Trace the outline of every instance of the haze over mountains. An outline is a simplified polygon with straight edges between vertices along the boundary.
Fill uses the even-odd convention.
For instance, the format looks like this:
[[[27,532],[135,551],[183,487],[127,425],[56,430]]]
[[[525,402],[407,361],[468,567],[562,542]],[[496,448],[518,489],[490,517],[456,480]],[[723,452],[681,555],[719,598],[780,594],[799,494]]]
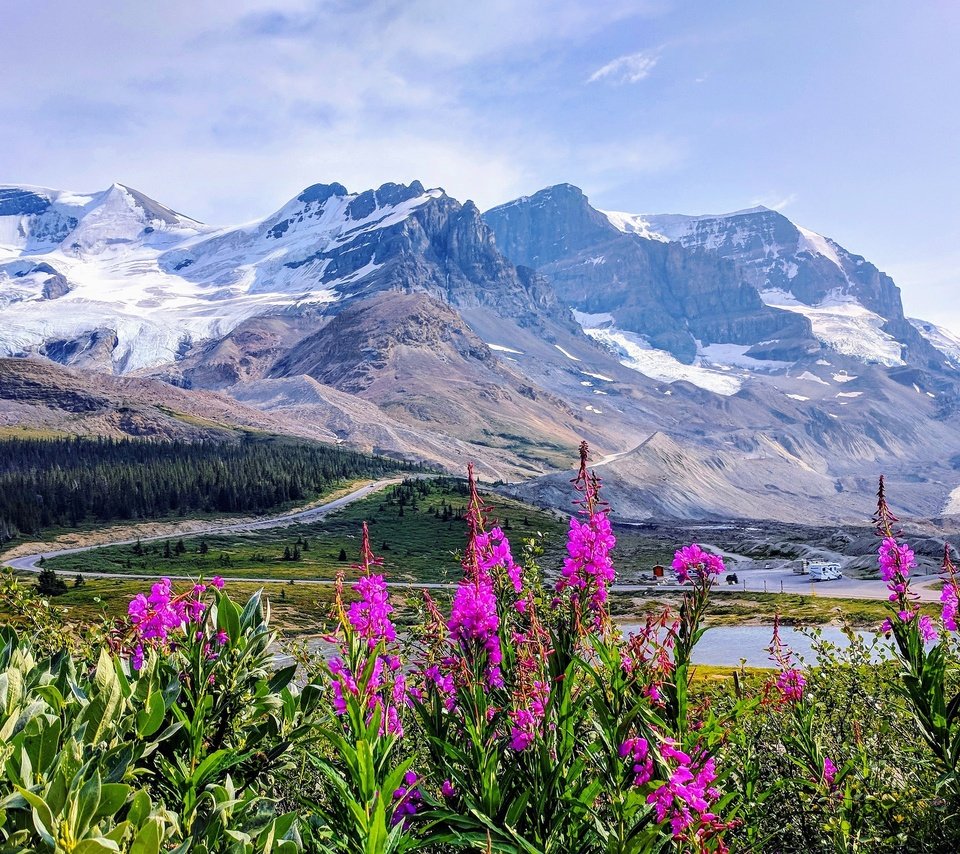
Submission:
[[[905,318],[897,285],[868,260],[764,207],[717,216],[648,215],[596,210],[578,188],[560,184],[485,212],[416,182],[354,193],[337,183],[313,185],[264,220],[225,229],[202,224],[120,184],[90,195],[12,185],[0,187],[0,352],[12,358],[0,361],[0,422],[70,431],[168,435],[216,411],[216,424],[247,425],[262,417],[265,428],[308,435],[457,469],[476,457],[487,477],[527,481],[517,489],[539,499],[565,503],[567,473],[530,478],[569,465],[581,437],[592,442],[616,513],[627,518],[735,516],[799,521],[864,519],[877,473],[886,472],[894,500],[907,513],[928,516],[960,511],[960,438],[955,415],[960,397],[960,338],[930,322]],[[65,389],[103,387],[99,403],[81,418]],[[142,415],[162,403],[167,420]],[[137,418],[110,416],[126,406]]]

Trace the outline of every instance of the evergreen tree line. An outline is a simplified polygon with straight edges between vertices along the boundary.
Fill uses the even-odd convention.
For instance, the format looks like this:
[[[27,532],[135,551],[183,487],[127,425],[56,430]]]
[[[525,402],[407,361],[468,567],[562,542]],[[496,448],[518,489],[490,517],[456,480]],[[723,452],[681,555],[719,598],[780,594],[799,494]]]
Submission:
[[[195,442],[74,438],[52,439],[10,439],[0,441],[0,542],[22,533],[34,535],[49,527],[74,527],[86,522],[98,523],[155,518],[196,512],[239,513],[263,512],[287,503],[306,500],[339,481],[360,477],[378,477],[397,470],[416,470],[420,467],[320,444],[273,437],[246,437],[240,442],[206,440]]]

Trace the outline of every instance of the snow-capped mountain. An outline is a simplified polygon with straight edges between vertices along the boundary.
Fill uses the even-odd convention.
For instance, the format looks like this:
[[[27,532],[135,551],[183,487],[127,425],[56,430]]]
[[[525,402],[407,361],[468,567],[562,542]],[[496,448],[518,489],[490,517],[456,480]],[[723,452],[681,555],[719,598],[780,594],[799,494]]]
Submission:
[[[115,339],[109,364],[118,373],[154,368],[177,361],[207,342],[220,340],[251,318],[281,314],[336,313],[333,304],[384,288],[418,287],[439,298],[462,304],[498,303],[501,311],[531,319],[551,301],[549,291],[538,291],[534,281],[522,281],[497,253],[476,208],[414,182],[408,186],[391,184],[361,193],[349,193],[341,184],[313,185],[265,219],[237,227],[213,228],[184,217],[120,184],[93,195],[8,187],[0,194],[0,352],[11,355],[51,350],[81,354],[89,349],[91,336]],[[445,240],[475,248],[459,266],[448,263],[457,254],[446,251]],[[502,279],[500,288],[487,292],[475,286],[487,278]]]
[[[584,437],[632,484],[664,466],[701,472],[705,494],[664,496],[663,512],[712,513],[727,501],[730,515],[813,513],[832,519],[859,517],[864,484],[882,469],[911,509],[931,516],[941,511],[960,482],[939,466],[945,455],[960,460],[960,436],[951,415],[960,408],[960,340],[928,323],[905,320],[895,284],[866,260],[764,208],[714,217],[649,216],[596,211],[578,188],[561,184],[487,212],[414,182],[355,193],[336,183],[313,185],[261,220],[230,228],[201,224],[121,185],[87,195],[23,187],[0,188],[0,355],[45,357],[73,368],[162,378],[189,398],[192,389],[214,389],[357,447],[456,468],[472,457],[493,477],[516,480],[567,463]],[[9,416],[51,429],[95,429],[106,417],[76,419],[77,401],[65,390],[78,372],[57,374],[55,395],[44,397],[41,371],[19,372],[16,360],[0,360],[0,404],[9,396]],[[142,420],[111,419],[112,430],[143,429]]]
[[[889,366],[932,362],[940,368],[941,355],[930,350],[904,317],[900,293],[893,280],[866,259],[845,249],[832,239],[798,225],[776,211],[761,206],[728,214],[695,216],[671,215],[626,215],[615,212],[604,212],[613,226],[625,231],[636,230],[641,223],[649,238],[677,242],[687,248],[702,250],[735,262],[745,279],[753,285],[768,305],[800,314],[809,319],[814,336],[836,351]]]
[[[341,293],[378,269],[371,235],[403,220],[413,209],[443,194],[440,190],[427,192],[417,183],[406,189],[393,184],[364,194],[349,194],[340,184],[311,186],[279,211],[255,223],[218,230],[175,213],[134,190],[116,184],[104,192],[89,195],[8,187],[0,190],[0,294],[4,350],[11,355],[59,343],[82,341],[99,330],[110,330],[117,338],[110,360],[119,373],[171,363],[197,343],[222,337],[248,317],[336,301]]]
[[[682,378],[722,393],[736,391],[741,385],[715,368],[775,371],[821,350],[891,367],[909,364],[937,371],[951,369],[941,335],[936,342],[905,319],[897,285],[871,263],[822,236],[797,225],[775,211],[760,207],[728,214],[699,216],[635,214],[595,210],[578,188],[560,184],[486,212],[504,253],[516,262],[534,266],[549,278],[561,297],[573,307],[586,333],[620,353],[623,362],[657,379]]]

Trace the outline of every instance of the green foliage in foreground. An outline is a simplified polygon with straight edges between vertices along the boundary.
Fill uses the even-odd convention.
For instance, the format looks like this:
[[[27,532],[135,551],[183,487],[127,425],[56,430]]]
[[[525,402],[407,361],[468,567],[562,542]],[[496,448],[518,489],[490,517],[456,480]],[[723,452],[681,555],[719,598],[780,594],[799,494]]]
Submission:
[[[613,540],[606,518],[587,492],[585,521],[572,526],[563,586],[544,585],[536,541],[525,542],[519,566],[501,530],[487,530],[479,496],[472,491],[462,580],[447,619],[427,596],[422,624],[402,637],[393,632],[388,591],[365,531],[353,601],[337,586],[332,607],[337,629],[326,658],[281,659],[262,593],[237,602],[217,580],[177,591],[165,580],[132,601],[128,617],[72,635],[36,594],[7,577],[0,590],[11,623],[0,629],[0,851],[128,854],[296,852],[384,854],[466,851],[512,854],[640,854],[644,852],[953,852],[960,849],[960,665],[955,634],[960,588],[950,563],[940,625],[914,606],[908,587],[913,554],[885,528],[880,565],[891,591],[889,638],[869,645],[852,632],[844,650],[819,641],[817,665],[803,670],[774,633],[771,649],[779,670],[708,683],[696,679],[691,653],[702,637],[719,560],[692,545],[676,555],[688,583],[678,612],[651,616],[634,637],[623,639],[611,628],[596,569],[606,569]],[[893,657],[879,661],[879,644]]]

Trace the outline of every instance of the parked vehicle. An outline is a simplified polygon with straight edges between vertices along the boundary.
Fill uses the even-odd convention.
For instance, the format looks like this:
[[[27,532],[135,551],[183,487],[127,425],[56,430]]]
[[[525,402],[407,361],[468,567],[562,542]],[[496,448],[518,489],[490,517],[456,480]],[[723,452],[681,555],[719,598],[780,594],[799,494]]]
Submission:
[[[843,577],[839,563],[834,562],[810,562],[808,566],[808,573],[813,581],[822,581],[837,580]]]

